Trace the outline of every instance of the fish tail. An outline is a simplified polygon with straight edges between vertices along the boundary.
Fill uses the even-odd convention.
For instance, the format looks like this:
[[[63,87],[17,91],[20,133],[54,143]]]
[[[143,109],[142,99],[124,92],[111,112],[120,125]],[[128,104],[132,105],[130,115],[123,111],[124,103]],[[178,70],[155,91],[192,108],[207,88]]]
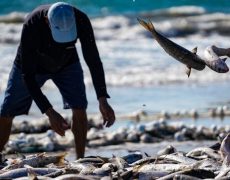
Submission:
[[[67,154],[67,152],[63,152],[65,153],[60,153],[62,154],[58,155],[58,163],[56,164],[60,165],[63,165],[65,162],[65,157]]]
[[[155,32],[155,28],[151,21],[149,19],[149,22],[147,22],[138,18],[137,19],[138,21],[143,27],[151,32]]]
[[[37,175],[33,169],[34,168],[28,165],[24,165],[25,168],[27,169],[28,179],[37,179]]]

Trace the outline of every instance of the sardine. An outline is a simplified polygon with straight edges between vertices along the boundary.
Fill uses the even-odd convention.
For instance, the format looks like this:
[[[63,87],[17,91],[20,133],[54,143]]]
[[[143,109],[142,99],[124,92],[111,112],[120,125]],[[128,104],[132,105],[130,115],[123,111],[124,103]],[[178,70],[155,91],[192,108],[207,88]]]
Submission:
[[[200,147],[196,148],[187,153],[186,156],[189,157],[196,158],[197,155],[198,157],[201,156],[206,155],[206,156],[216,160],[220,160],[221,158],[217,151],[214,150],[210,148],[206,147]]]
[[[226,167],[228,168],[222,168],[219,173],[215,178],[216,179],[218,179],[226,176],[230,171],[230,167]]]
[[[183,174],[185,175],[192,176],[195,178],[193,179],[198,178],[204,179],[208,178],[212,178],[212,180],[215,176],[215,174],[213,172],[201,169],[197,169],[191,168],[193,169],[184,170],[172,173],[163,177],[162,177],[157,180],[167,180],[171,179],[170,180],[174,178],[177,175]]]
[[[178,174],[174,176],[173,179],[174,180],[202,180],[200,178],[196,178],[196,177],[182,174]]]
[[[141,153],[135,152],[137,153],[132,153],[122,157],[122,159],[123,159],[129,164],[133,163],[143,158],[143,155]]]
[[[13,180],[53,180],[53,178],[51,178],[43,176],[37,176],[33,179],[26,177],[20,177]]]
[[[112,157],[114,158],[110,158],[109,161],[109,162],[113,164],[119,169],[123,169],[129,167],[128,163],[122,158],[120,157]]]
[[[183,164],[156,164],[152,163],[150,164],[146,164],[142,166],[139,168],[139,172],[146,171],[163,171],[174,172],[183,170],[188,169],[192,169],[193,167],[193,165]]]
[[[151,163],[156,161],[157,159],[157,157],[148,157],[141,159],[129,165],[132,166],[139,166],[147,163]]]
[[[168,146],[163,149],[162,149],[159,151],[157,153],[158,156],[165,155],[169,154],[174,153],[176,152],[176,148],[171,145],[168,145]]]
[[[102,168],[98,168],[93,171],[93,173],[94,175],[103,177],[104,176],[110,176],[112,172],[111,168],[107,167],[108,168],[100,167]]]
[[[206,159],[199,161],[197,161],[196,165],[195,163],[195,167],[198,169],[201,169],[214,172],[218,172],[220,169],[222,165],[220,161],[217,161],[213,159],[207,158]]]
[[[84,163],[86,164],[76,162],[72,162],[71,164],[70,162],[70,168],[67,169],[68,172],[72,172],[73,171],[74,173],[78,172],[76,173],[81,173],[83,174],[87,172],[87,173],[89,172],[93,172],[96,168],[95,166],[89,163]]]
[[[101,178],[96,176],[86,175],[69,174],[64,174],[66,175],[62,175],[54,179],[57,180],[100,180]]]
[[[221,56],[225,53],[226,53],[222,48],[218,48],[214,46],[209,46],[205,49],[204,53],[205,57],[205,61],[204,59],[206,65],[213,70],[220,73],[225,73],[229,71],[229,69],[226,63],[225,62],[227,58],[220,59],[222,58],[218,57]]]
[[[20,168],[16,169],[10,170],[4,173],[0,174],[0,179],[13,179],[21,177],[27,176],[28,172],[28,168]],[[38,175],[44,176],[44,175],[52,173],[57,171],[61,171],[59,169],[55,168],[33,168],[33,171]]]
[[[221,48],[217,47],[214,45],[213,44],[210,48],[219,56],[226,56],[230,57],[230,48]]]
[[[146,180],[146,179],[148,180],[157,179],[161,177],[163,177],[169,174],[170,174],[170,172],[164,171],[145,171],[143,172],[139,172],[138,175],[138,179],[141,180]]]
[[[166,159],[175,161],[175,163],[191,164],[193,164],[197,162],[198,161],[191,158],[185,156],[181,153],[175,153],[173,154],[163,155],[158,158],[161,159]]]
[[[39,155],[33,156],[29,158],[23,159],[18,162],[16,162],[13,164],[11,164],[3,168],[2,170],[10,170],[14,169],[21,168],[25,165],[28,165],[32,167],[44,167],[44,166],[52,163],[57,164],[64,164],[64,159],[66,155],[66,153],[62,153],[57,155],[46,155],[46,153],[40,153]]]
[[[223,161],[226,157],[226,163],[229,164],[230,162],[230,132],[223,140],[221,144],[220,151],[221,157]]]
[[[79,160],[74,161],[74,163],[89,164],[94,165],[96,167],[102,166],[104,163],[108,162],[108,159],[106,158],[101,157],[97,157],[89,156],[90,157],[86,157],[78,159]]]
[[[139,23],[146,29],[151,32],[153,36],[163,49],[171,56],[180,62],[186,65],[187,69],[186,73],[189,77],[191,72],[191,68],[195,69],[200,71],[204,69],[206,65],[213,70],[220,73],[229,71],[226,68],[225,59],[220,59],[219,57],[218,61],[209,61],[205,59],[203,59],[199,56],[197,54],[197,47],[196,47],[191,51],[190,51],[183,47],[170,40],[155,30],[155,28],[151,21],[147,22],[144,21],[138,18]]]

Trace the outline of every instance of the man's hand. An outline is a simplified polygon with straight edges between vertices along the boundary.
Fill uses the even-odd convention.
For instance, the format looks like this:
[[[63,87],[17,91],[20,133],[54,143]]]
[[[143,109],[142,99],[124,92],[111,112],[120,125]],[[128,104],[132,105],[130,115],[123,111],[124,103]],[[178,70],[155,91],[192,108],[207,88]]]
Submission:
[[[110,127],[115,121],[115,115],[113,110],[109,104],[108,103],[106,97],[100,97],[99,100],[99,109],[100,109],[104,122],[103,120],[103,125],[106,125],[106,127]]]
[[[65,130],[69,129],[69,126],[65,119],[58,113],[52,108],[49,108],[46,112],[46,114],[49,118],[50,123],[51,127],[55,132],[61,136],[64,136],[65,134]]]

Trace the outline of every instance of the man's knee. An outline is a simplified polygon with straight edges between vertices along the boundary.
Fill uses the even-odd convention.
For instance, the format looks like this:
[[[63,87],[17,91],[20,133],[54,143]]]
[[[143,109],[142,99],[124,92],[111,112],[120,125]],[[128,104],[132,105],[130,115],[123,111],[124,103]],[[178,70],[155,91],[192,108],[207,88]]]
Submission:
[[[12,122],[14,118],[15,117],[4,117],[0,115],[0,123],[3,124],[7,125],[10,124],[8,125],[12,124]]]
[[[72,108],[73,118],[78,119],[87,119],[86,109],[75,109],[77,108],[73,109]]]
[[[86,110],[84,109],[72,109],[73,113],[72,123],[71,128],[72,131],[75,135],[79,130],[83,130],[87,129],[87,117]]]

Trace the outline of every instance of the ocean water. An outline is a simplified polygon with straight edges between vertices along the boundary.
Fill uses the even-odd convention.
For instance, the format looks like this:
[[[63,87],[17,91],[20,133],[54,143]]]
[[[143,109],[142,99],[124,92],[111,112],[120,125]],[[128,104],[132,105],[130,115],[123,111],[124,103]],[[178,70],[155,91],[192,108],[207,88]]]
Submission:
[[[99,52],[104,66],[108,91],[111,97],[108,101],[114,109],[117,115],[143,110],[149,112],[171,111],[196,109],[202,111],[208,108],[229,105],[230,96],[229,92],[230,86],[230,73],[218,74],[207,67],[202,71],[193,70],[189,79],[185,73],[185,66],[166,54],[164,51],[144,28],[139,25],[136,18],[151,19],[157,30],[175,42],[186,48],[191,50],[195,47],[198,47],[198,54],[202,57],[205,48],[210,45],[214,44],[220,47],[230,47],[230,4],[228,0],[185,0],[171,1],[167,0],[155,1],[147,0],[143,1],[139,0],[115,0],[111,1],[103,0],[72,0],[67,2],[75,5],[89,15],[93,26]],[[40,4],[45,4],[55,2],[46,0],[38,1],[34,1],[12,0],[13,1],[0,0],[0,7],[0,103],[2,103],[9,73],[15,56],[20,37],[23,20],[27,13]],[[80,44],[76,44],[84,71],[85,82],[89,104],[88,113],[99,113],[98,104],[88,69],[82,57]],[[62,113],[69,113],[71,112],[62,110],[62,100],[58,91],[52,82],[48,81],[42,89],[55,108]],[[29,116],[18,117],[26,119],[44,117],[33,103]]]

